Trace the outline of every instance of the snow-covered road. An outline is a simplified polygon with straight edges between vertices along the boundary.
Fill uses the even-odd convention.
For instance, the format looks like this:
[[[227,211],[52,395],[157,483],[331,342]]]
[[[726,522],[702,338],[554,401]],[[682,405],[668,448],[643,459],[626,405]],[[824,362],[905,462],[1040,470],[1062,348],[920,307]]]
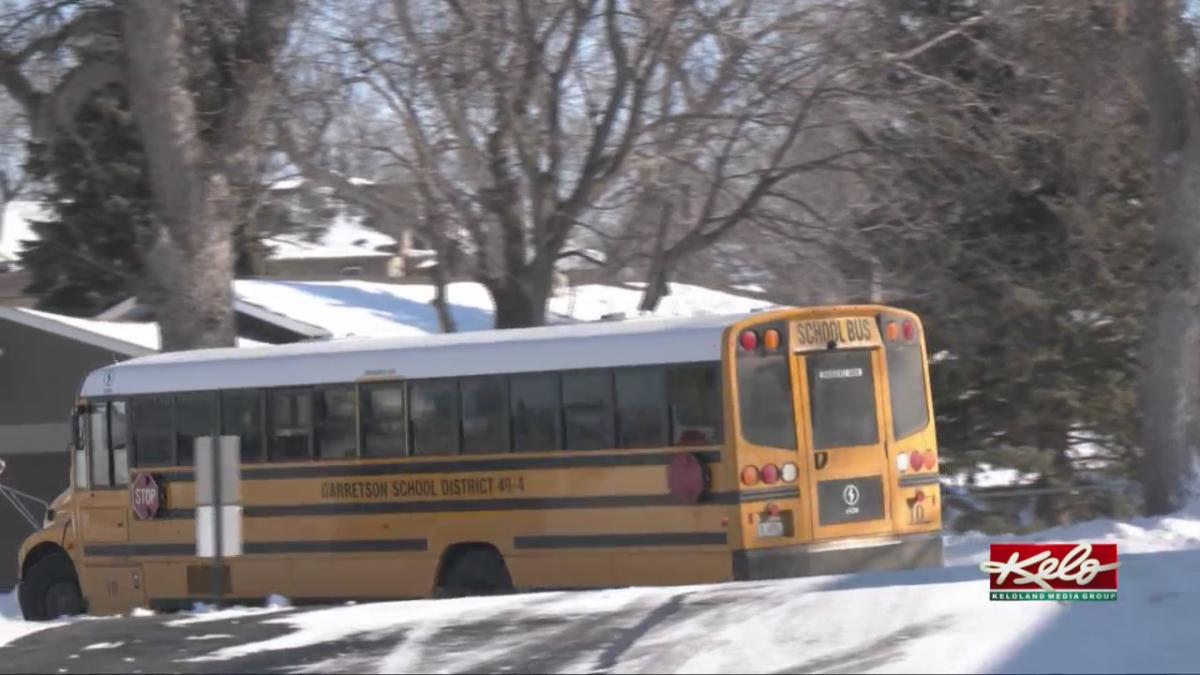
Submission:
[[[28,635],[28,625],[18,621],[0,622],[0,640],[18,638],[0,651],[0,672],[262,671],[297,672],[681,672],[1200,672],[1200,502],[1175,516],[1124,523],[1096,522],[1048,531],[1032,538],[1057,541],[1117,541],[1121,550],[1119,601],[1091,603],[991,602],[977,562],[986,555],[988,538],[949,538],[944,569],[704,586],[534,594],[495,598],[386,603],[307,610],[275,609],[237,610],[187,616],[76,620]]]

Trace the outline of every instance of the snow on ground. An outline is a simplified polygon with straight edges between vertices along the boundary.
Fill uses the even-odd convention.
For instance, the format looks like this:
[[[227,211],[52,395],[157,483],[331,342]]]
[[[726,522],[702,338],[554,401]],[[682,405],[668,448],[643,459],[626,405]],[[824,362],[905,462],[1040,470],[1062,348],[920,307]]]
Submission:
[[[326,660],[305,665],[299,672],[518,672],[765,672],[1196,672],[1200,665],[1200,642],[1194,638],[1200,591],[1192,577],[1200,565],[1200,498],[1175,515],[1122,522],[1102,520],[1047,530],[1020,540],[1117,542],[1121,555],[1119,599],[1114,603],[990,602],[985,575],[977,568],[990,542],[1013,537],[948,536],[945,568],[697,586],[525,594],[516,596],[362,604],[298,611],[286,609],[287,600],[274,597],[271,607],[205,611],[167,621],[171,627],[247,616],[289,628],[289,633],[252,643],[216,645],[206,655],[189,659],[202,667],[229,659],[274,653],[287,665],[291,650],[329,643]],[[0,644],[46,626],[17,621],[13,597],[0,600]],[[224,639],[229,629],[194,639]]]
[[[328,331],[333,338],[360,336],[381,337],[412,336],[442,332],[432,303],[435,288],[429,284],[398,284],[352,280],[330,281],[236,280],[235,292],[239,300]],[[606,315],[622,313],[635,318],[641,297],[641,290],[594,284],[574,287],[550,299],[547,312],[552,321],[595,321]],[[663,298],[653,316],[670,317],[738,313],[769,307],[769,303],[724,292],[685,284],[671,284],[671,293]],[[485,287],[475,282],[456,282],[448,285],[446,291],[451,313],[460,331],[488,330],[494,326],[494,305]]]
[[[19,638],[36,632],[63,624],[63,622],[35,623],[24,621],[19,605],[16,588],[8,592],[0,595],[0,649],[4,645]]]
[[[825,671],[894,672],[1195,672],[1200,665],[1200,643],[1194,638],[1200,591],[1192,578],[1200,563],[1200,504],[1200,499],[1175,515],[1127,522],[1099,521],[1052,529],[1021,540],[1118,542],[1122,558],[1119,598],[1115,603],[990,602],[985,575],[977,568],[990,540],[979,536],[947,537],[946,567],[937,569],[672,588],[636,588],[577,593],[528,594],[509,597],[366,604],[292,613],[269,621],[292,626],[293,632],[262,642],[225,647],[194,661],[215,661],[368,635],[373,645],[394,645],[372,653],[359,651],[305,667],[303,671],[466,672],[530,669],[548,672],[802,672]]]

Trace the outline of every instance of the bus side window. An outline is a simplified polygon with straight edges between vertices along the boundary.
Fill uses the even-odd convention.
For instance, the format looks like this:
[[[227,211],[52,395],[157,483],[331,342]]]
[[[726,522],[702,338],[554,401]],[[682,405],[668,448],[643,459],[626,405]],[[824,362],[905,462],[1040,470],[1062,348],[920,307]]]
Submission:
[[[112,485],[111,467],[109,454],[108,419],[108,402],[103,402],[93,403],[89,413],[90,423],[89,443],[92,486],[105,487]]]
[[[111,401],[109,405],[109,429],[110,447],[112,455],[113,477],[113,484],[118,486],[129,485],[128,437],[126,401]]]
[[[562,377],[562,391],[565,449],[572,450],[589,450],[611,448],[615,446],[615,421],[613,379],[611,370],[590,370],[564,373]]]
[[[614,371],[615,382],[619,448],[638,448],[661,447],[667,445],[667,401],[665,371],[660,367],[621,368]]]
[[[132,399],[130,403],[131,423],[134,457],[134,465],[139,467],[170,466],[174,464],[175,448],[174,413],[173,399],[169,396],[140,396]]]
[[[263,397],[260,389],[222,391],[220,395],[221,429],[222,435],[238,436],[240,440],[240,451],[242,463],[260,463],[264,461],[263,420]]]
[[[403,456],[407,453],[406,430],[407,417],[404,396],[404,384],[397,383],[376,383],[360,385],[360,414],[361,422],[360,435],[363,457]]]
[[[312,396],[309,390],[292,390],[290,391],[272,391],[268,393],[268,453],[270,461],[279,462],[311,459],[312,408]]]
[[[464,378],[460,383],[462,399],[463,452],[467,454],[505,453],[510,450],[508,387],[507,379],[502,376]]]
[[[712,445],[722,443],[722,395],[719,365],[715,363],[704,363],[673,366],[668,369],[668,394],[672,445],[679,446]]]
[[[215,392],[202,392],[176,395],[176,404],[177,464],[181,466],[194,466],[195,438],[216,435],[217,426],[217,400]]]
[[[560,386],[559,376],[554,373],[528,373],[511,376],[510,381],[510,398],[509,402],[514,452],[542,451],[553,451],[561,449]]]
[[[356,433],[356,409],[357,403],[355,387],[347,385],[321,387],[316,390],[314,417],[316,456],[322,459],[339,459],[354,458],[358,452]]]
[[[454,380],[446,379],[411,382],[409,392],[409,417],[412,454],[416,456],[457,454],[460,447],[459,430],[460,424],[458,383]]]

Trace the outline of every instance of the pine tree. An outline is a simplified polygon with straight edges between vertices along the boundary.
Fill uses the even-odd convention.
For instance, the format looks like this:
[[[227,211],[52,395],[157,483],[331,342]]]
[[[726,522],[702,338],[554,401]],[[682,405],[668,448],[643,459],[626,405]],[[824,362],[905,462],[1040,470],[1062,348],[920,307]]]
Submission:
[[[51,217],[30,224],[38,239],[25,243],[20,259],[31,276],[25,291],[37,298],[37,308],[70,315],[91,316],[136,293],[144,275],[139,237],[144,236],[151,211],[151,197],[140,140],[129,113],[128,99],[119,87],[109,87],[94,94],[77,112],[73,134],[59,136],[51,145],[31,145],[26,169],[41,188],[39,197],[45,204]]]

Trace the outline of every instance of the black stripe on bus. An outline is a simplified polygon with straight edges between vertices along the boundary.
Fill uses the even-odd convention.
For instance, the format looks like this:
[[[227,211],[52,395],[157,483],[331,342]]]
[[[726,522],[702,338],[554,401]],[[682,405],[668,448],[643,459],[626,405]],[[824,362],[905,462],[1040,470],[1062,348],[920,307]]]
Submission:
[[[926,474],[918,474],[901,476],[898,484],[902,487],[910,487],[937,484],[940,479],[939,474],[935,473],[930,473]]]
[[[273,480],[298,478],[399,475],[434,473],[465,473],[532,469],[603,468],[666,465],[677,455],[688,451],[682,450],[678,452],[664,452],[637,454],[594,454],[586,453],[557,457],[524,457],[475,459],[465,455],[463,459],[420,462],[392,462],[372,464],[335,465],[319,463],[301,466],[256,466],[243,468],[242,480]],[[162,473],[165,481],[183,483],[194,481],[192,469],[172,470],[163,468]],[[721,451],[695,451],[701,461],[716,464],[721,458]],[[153,468],[145,467],[133,471],[156,472]]]
[[[723,532],[672,532],[666,533],[609,534],[591,535],[539,535],[514,537],[514,547],[518,549],[608,548],[627,547],[680,546],[721,545],[727,544],[727,534]]]
[[[256,518],[311,516],[370,515],[408,513],[441,513],[491,511],[512,511],[669,506],[684,507],[720,504],[753,503],[778,499],[798,498],[799,488],[788,487],[750,492],[729,492],[713,493],[694,504],[681,502],[670,494],[640,495],[610,495],[567,497],[521,498],[368,502],[339,502],[285,505],[252,505],[243,507],[243,517]],[[189,508],[171,508],[159,512],[155,520],[182,520],[194,518],[194,510]]]
[[[242,549],[245,554],[313,553],[400,552],[423,552],[428,550],[428,542],[424,539],[382,539],[378,540],[346,540],[247,542]],[[196,544],[167,543],[163,544],[112,544],[88,545],[84,547],[84,556],[111,557],[169,556],[180,557],[192,557],[196,555]]]

